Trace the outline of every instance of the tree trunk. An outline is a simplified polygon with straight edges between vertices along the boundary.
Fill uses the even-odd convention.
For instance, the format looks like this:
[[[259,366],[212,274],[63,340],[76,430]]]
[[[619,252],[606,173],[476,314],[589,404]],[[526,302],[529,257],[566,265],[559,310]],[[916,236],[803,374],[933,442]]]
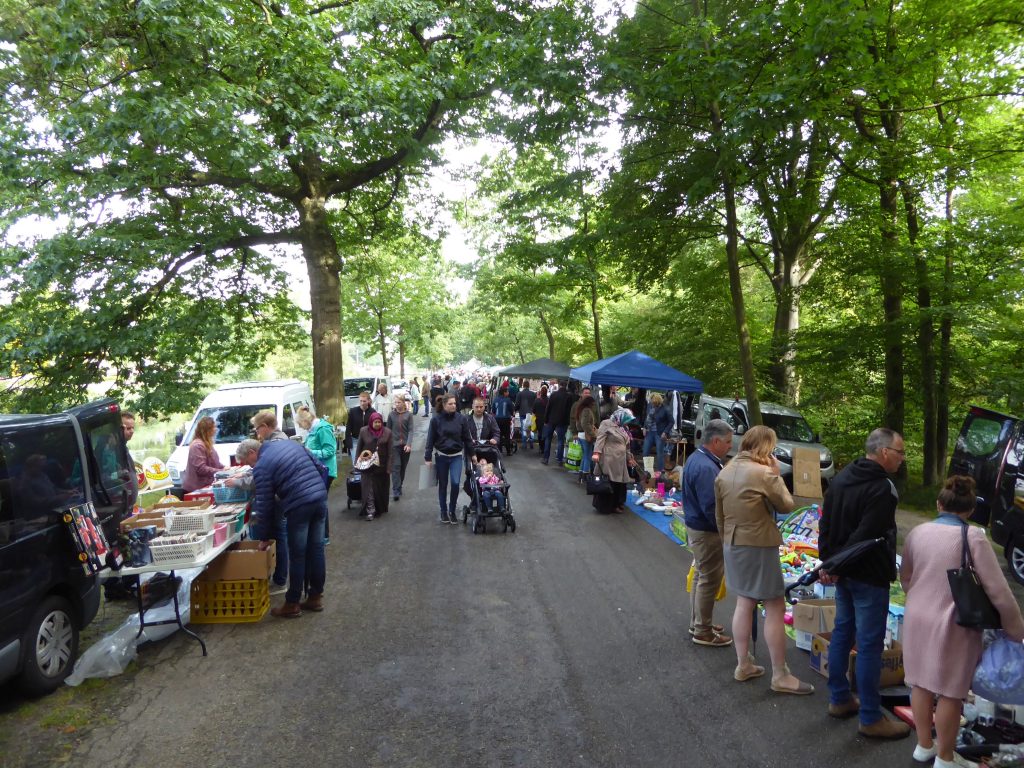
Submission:
[[[598,305],[599,299],[598,292],[598,288],[596,280],[592,280],[590,284],[590,300],[595,348],[597,359],[603,359],[599,313]]]
[[[883,262],[880,279],[883,298],[884,325],[883,329],[884,349],[884,390],[883,425],[903,435],[905,421],[904,352],[901,323],[903,290],[900,266],[899,238],[897,230],[898,210],[898,190],[896,178],[890,176],[883,179],[879,186],[880,193],[882,258]]]
[[[904,181],[901,185],[907,224],[908,240],[913,255],[917,288],[918,318],[918,350],[920,355],[923,428],[923,458],[922,481],[925,486],[935,485],[938,477],[936,435],[935,329],[931,315],[931,288],[927,258],[920,244],[919,196]]]
[[[938,368],[938,382],[936,394],[936,441],[937,451],[936,460],[939,476],[943,476],[948,462],[949,430],[949,392],[951,372],[951,336],[953,317],[952,307],[953,295],[953,268],[955,244],[953,233],[953,208],[952,204],[953,188],[951,174],[947,174],[947,186],[945,197],[946,241],[943,248],[945,253],[942,289],[941,293],[942,309],[940,324],[940,334]]]
[[[398,349],[399,354],[400,376],[401,380],[405,380],[405,342],[400,328],[399,330]]]
[[[797,404],[799,400],[799,380],[795,364],[796,349],[795,334],[799,330],[800,314],[800,295],[801,275],[799,266],[802,249],[793,255],[783,250],[777,257],[774,277],[776,302],[771,343],[771,361],[769,365],[769,374],[772,387],[786,404]]]
[[[313,395],[318,415],[338,423],[346,411],[344,399],[340,291],[341,262],[334,237],[327,224],[324,198],[304,198],[299,205],[301,243],[310,283],[312,329],[311,334],[314,378]]]
[[[555,360],[555,343],[553,333],[549,323],[542,310],[538,312],[538,317],[548,341],[549,351],[549,359]]]

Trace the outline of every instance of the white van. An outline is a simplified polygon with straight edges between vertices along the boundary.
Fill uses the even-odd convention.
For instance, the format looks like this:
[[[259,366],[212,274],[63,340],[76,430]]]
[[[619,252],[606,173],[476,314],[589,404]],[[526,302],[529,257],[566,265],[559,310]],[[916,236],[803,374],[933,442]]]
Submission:
[[[295,422],[295,413],[302,406],[312,407],[313,400],[309,386],[296,379],[259,382],[244,382],[226,385],[207,395],[177,441],[178,445],[167,462],[167,468],[173,485],[172,492],[181,495],[181,480],[187,462],[188,448],[199,420],[207,415],[214,418],[217,426],[215,449],[222,463],[227,467],[232,464],[238,445],[243,439],[254,436],[250,420],[260,410],[273,410],[277,417],[279,429],[294,439],[303,440],[307,434]]]
[[[792,487],[792,454],[795,447],[810,448],[818,452],[823,487],[835,476],[835,467],[831,451],[820,442],[820,437],[814,431],[798,410],[768,402],[761,402],[760,407],[763,423],[776,431],[778,442],[774,454],[779,460],[780,472],[788,487]],[[749,427],[746,399],[731,400],[702,394],[697,404],[694,421],[695,437],[699,445],[704,426],[712,419],[723,419],[731,425],[735,432],[730,457],[738,451],[742,436]]]

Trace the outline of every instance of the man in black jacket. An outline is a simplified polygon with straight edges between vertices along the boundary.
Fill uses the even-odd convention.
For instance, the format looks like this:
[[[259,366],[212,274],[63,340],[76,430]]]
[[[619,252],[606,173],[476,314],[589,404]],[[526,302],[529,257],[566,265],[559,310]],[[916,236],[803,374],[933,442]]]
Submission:
[[[527,417],[532,415],[534,404],[537,396],[536,392],[531,390],[529,380],[525,380],[523,384],[522,388],[516,396],[515,401],[515,407],[520,417],[522,446],[525,450],[528,445],[532,447],[533,443],[532,436],[532,431],[525,428]]]
[[[823,560],[858,542],[879,538],[885,539],[886,545],[877,547],[855,562],[845,566],[841,579],[821,571],[822,582],[836,584],[836,618],[829,649],[829,715],[839,718],[860,716],[859,733],[870,738],[893,739],[906,737],[911,730],[905,723],[885,718],[881,711],[879,690],[882,652],[889,604],[889,585],[896,577],[896,513],[898,493],[889,475],[895,473],[904,461],[905,452],[903,436],[890,429],[878,428],[866,440],[866,455],[844,468],[832,481],[825,496],[819,534],[819,551]],[[856,676],[859,699],[852,694],[847,676],[848,657],[855,642],[857,647]]]
[[[345,449],[350,455],[354,466],[356,458],[355,453],[356,443],[361,429],[368,424],[370,414],[375,412],[371,405],[371,396],[368,390],[359,393],[359,405],[349,410],[346,424]]]
[[[542,463],[546,465],[549,461],[552,437],[557,434],[558,443],[556,454],[556,462],[559,467],[563,466],[566,434],[568,428],[573,397],[564,381],[559,382],[559,388],[550,396],[546,412],[546,416],[543,434],[543,454]]]

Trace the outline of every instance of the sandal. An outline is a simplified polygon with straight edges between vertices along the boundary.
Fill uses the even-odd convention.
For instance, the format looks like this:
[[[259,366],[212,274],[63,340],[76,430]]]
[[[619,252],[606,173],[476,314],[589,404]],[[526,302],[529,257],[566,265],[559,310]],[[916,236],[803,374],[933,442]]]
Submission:
[[[765,671],[765,667],[754,663],[755,659],[751,654],[748,654],[745,664],[738,665],[734,672],[734,680],[742,682],[762,676]]]
[[[798,695],[808,695],[814,693],[815,687],[808,683],[798,680],[796,688],[785,687],[778,684],[778,680],[784,677],[792,674],[789,669],[787,664],[783,668],[779,674],[773,674],[773,678],[770,687],[772,691],[779,693]]]

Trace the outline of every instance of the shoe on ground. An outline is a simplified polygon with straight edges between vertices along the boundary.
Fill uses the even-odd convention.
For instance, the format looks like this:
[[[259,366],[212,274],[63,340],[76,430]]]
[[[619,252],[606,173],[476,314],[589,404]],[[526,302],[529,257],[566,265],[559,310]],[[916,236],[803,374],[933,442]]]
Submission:
[[[271,615],[280,618],[298,618],[303,614],[299,603],[291,603],[287,602],[280,606],[271,609]]]
[[[935,768],[980,768],[979,764],[969,760],[954,752],[953,760],[947,761],[942,759],[936,755],[934,759],[934,764]]]
[[[839,719],[846,719],[859,714],[860,702],[856,696],[852,696],[849,700],[841,704],[834,704],[830,703],[828,707],[828,716]]]
[[[733,642],[732,638],[727,635],[712,631],[710,632],[695,633],[692,637],[692,642],[697,645],[713,647],[724,647],[731,646]]]
[[[302,610],[306,610],[314,612],[323,612],[322,594],[312,595],[312,594],[307,597],[307,599],[299,604],[299,606]]]
[[[446,512],[440,512],[438,519],[439,524],[448,524],[449,520]]]
[[[883,716],[879,721],[866,725],[862,723],[859,727],[859,733],[868,738],[890,740],[901,739],[907,737],[910,733],[911,729],[909,725],[901,721],[890,720]],[[938,758],[936,758],[936,765],[940,764]]]
[[[752,655],[748,654],[746,663],[737,666],[734,672],[734,680],[742,682],[762,676],[765,671],[765,667],[754,663],[754,659]]]
[[[937,754],[937,749],[933,743],[932,747],[926,748],[919,744],[916,745],[912,755],[913,761],[924,763],[929,763],[933,762]]]
[[[721,635],[724,631],[724,626],[715,624],[711,624],[710,627],[713,632]],[[688,629],[689,634],[692,636],[694,635],[696,630],[693,626]]]
[[[367,513],[365,520],[370,521],[374,520],[375,516],[373,513]]]
[[[393,496],[392,499],[393,502],[398,502],[400,498],[400,496]]]
[[[814,693],[815,689],[813,685],[803,681],[797,680],[797,685],[795,688],[787,686],[783,686],[773,678],[770,688],[773,692],[792,695],[809,695]]]

